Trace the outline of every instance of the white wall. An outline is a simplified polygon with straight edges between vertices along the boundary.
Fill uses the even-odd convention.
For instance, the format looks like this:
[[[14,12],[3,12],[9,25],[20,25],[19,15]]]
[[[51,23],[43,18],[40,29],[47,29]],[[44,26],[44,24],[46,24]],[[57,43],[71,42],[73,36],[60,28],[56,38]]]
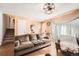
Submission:
[[[0,14],[0,46],[2,44],[2,40],[4,35],[3,24],[3,16],[1,12]]]

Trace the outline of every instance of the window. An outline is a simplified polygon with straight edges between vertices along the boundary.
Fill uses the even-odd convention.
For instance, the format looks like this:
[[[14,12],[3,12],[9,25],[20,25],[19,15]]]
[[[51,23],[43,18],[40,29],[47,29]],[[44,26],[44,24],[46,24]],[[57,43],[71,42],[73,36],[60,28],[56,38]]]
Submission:
[[[61,28],[61,35],[67,35],[67,27],[64,25],[62,25]]]

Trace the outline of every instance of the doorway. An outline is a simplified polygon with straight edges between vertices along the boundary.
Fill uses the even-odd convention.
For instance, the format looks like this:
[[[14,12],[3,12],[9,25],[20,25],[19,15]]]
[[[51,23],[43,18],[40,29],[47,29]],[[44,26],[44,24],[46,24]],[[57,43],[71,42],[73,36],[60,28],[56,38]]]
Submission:
[[[15,18],[11,16],[9,16],[9,27],[7,28],[12,29],[16,28],[15,27]]]

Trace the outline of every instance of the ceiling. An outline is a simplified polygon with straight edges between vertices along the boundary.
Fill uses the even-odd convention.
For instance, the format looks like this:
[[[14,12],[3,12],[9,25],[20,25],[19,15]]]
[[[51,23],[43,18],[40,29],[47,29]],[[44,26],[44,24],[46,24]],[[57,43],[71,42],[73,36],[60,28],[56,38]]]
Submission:
[[[47,19],[48,17],[52,17],[58,15],[60,15],[70,10],[74,9],[79,8],[79,3],[55,3],[55,11],[51,14],[49,15],[44,13],[42,9],[43,5],[43,3],[0,3],[0,10],[5,13],[10,13],[14,15],[21,16],[28,17],[32,19],[36,19],[41,20]]]

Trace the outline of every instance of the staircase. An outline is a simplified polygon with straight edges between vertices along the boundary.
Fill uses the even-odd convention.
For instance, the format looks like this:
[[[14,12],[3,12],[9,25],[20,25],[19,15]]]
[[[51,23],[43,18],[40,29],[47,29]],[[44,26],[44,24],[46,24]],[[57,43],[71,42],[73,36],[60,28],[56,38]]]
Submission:
[[[11,42],[14,42],[14,29],[7,29],[4,36],[3,43],[3,44]]]

